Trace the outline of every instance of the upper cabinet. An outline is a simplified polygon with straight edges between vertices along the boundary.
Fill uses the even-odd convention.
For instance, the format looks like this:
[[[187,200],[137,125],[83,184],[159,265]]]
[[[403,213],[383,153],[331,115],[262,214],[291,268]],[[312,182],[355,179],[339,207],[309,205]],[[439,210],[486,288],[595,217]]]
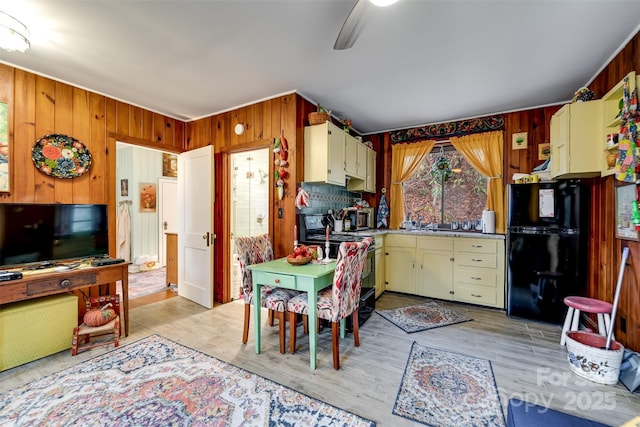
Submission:
[[[621,110],[623,99],[624,78],[607,93],[603,96],[601,100],[603,104],[603,131],[600,142],[600,154],[601,176],[612,175],[615,171],[615,164],[618,152],[618,145],[617,136],[620,132],[621,118]],[[635,71],[631,71],[625,78],[629,78],[629,93],[632,93],[639,83]]]
[[[343,186],[345,185],[345,132],[329,121],[322,124],[305,127],[304,144],[304,181],[309,182],[323,182]]]
[[[345,174],[350,177],[362,180],[366,179],[367,147],[349,134],[345,133]]]
[[[557,113],[552,116],[550,125],[551,165],[551,178],[581,178],[599,176],[601,168],[601,143],[603,116],[602,100],[579,102],[565,105]]]
[[[358,143],[364,147],[366,161],[362,162],[366,165],[364,179],[357,179],[353,178],[348,181],[347,185],[347,189],[351,191],[362,191],[372,193],[376,193],[376,167],[377,153],[363,144]]]

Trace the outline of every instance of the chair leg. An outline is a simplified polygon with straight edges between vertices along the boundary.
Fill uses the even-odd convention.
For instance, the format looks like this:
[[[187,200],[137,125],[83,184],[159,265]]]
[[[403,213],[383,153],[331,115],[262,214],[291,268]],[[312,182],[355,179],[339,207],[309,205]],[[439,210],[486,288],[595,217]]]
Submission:
[[[290,334],[290,348],[289,350],[291,354],[295,353],[296,341],[296,313],[294,312],[289,312]]]
[[[79,328],[77,326],[73,331],[71,352],[72,356],[76,356],[78,351],[79,341],[81,337],[78,336],[78,332]]]
[[[114,347],[119,347],[120,327],[120,321],[121,320],[117,319],[114,325]]]
[[[302,316],[303,327],[303,331],[305,335],[308,335],[308,315],[304,314]]]
[[[560,345],[564,346],[566,342],[566,334],[569,330],[571,323],[573,315],[574,308],[572,307],[568,307],[567,315],[566,316],[561,334],[561,338]]]
[[[246,344],[248,340],[248,336],[249,326],[251,304],[246,304],[245,302],[244,307],[244,322],[243,329],[242,344]]]
[[[285,337],[286,331],[285,312],[283,311],[278,311],[277,316],[278,316],[279,328],[279,343],[280,351],[281,355],[286,353],[285,346]]]
[[[269,326],[273,327],[274,325],[274,314],[273,310],[269,309],[268,314]]]
[[[339,322],[332,322],[332,347],[333,361],[334,369],[338,370],[340,369],[339,350],[339,332],[340,334],[339,326]]]
[[[354,341],[354,345],[357,347],[360,345],[359,341],[358,310],[357,308],[352,314],[353,330]]]

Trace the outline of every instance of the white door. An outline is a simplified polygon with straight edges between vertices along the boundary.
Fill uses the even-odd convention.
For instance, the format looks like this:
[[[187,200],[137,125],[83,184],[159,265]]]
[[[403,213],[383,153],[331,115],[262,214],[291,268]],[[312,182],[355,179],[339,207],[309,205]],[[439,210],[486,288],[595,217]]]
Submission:
[[[178,260],[178,294],[207,308],[213,308],[213,259],[214,255],[213,244],[214,237],[213,233],[214,169],[213,146],[207,146],[180,154],[178,158],[178,243],[179,247]]]
[[[174,179],[158,179],[159,207],[159,237],[158,241],[160,245],[158,249],[160,266],[166,266],[166,233],[178,233],[178,182]]]

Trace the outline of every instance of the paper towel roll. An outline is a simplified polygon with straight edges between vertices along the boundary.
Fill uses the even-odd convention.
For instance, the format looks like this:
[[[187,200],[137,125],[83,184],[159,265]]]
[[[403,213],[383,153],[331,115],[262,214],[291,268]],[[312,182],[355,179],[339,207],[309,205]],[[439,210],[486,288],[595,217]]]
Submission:
[[[482,231],[484,233],[495,233],[495,211],[488,210],[484,210],[482,214],[482,220],[483,224]]]

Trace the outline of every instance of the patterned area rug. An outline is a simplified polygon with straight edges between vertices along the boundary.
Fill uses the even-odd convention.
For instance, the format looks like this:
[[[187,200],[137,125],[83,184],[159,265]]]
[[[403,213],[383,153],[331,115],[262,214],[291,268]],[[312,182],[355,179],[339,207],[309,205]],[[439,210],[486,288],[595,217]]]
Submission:
[[[389,321],[408,333],[412,333],[472,320],[464,315],[453,310],[447,308],[433,301],[422,304],[386,310],[376,310],[376,312]]]
[[[177,291],[177,286],[173,285],[170,287],[167,286],[166,277],[166,268],[162,267],[154,270],[134,273],[129,273],[128,281],[129,289],[129,299],[132,299],[171,289]]]
[[[286,425],[307,426],[325,425],[374,426],[375,423],[224,362],[156,335],[154,335],[0,395],[0,425],[30,426],[35,425],[116,425],[159,426],[163,425],[244,426]]]
[[[490,361],[425,347],[414,342],[408,360],[393,410],[394,414],[431,426],[490,426],[505,427],[505,420]]]

